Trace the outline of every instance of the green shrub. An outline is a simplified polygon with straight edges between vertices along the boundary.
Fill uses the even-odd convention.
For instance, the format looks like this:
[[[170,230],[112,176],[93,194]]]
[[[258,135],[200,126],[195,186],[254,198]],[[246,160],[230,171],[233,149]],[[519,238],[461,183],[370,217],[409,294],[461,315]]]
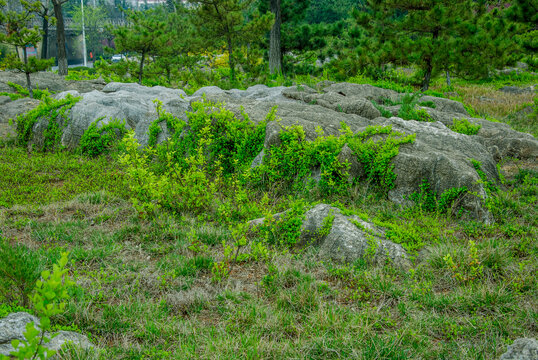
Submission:
[[[483,184],[485,189],[488,194],[494,193],[498,191],[498,188],[494,182],[489,180],[487,176],[483,170],[481,168],[481,163],[475,159],[471,159],[471,163],[474,168],[479,176],[480,178],[481,183]]]
[[[51,338],[45,335],[46,332],[51,330],[51,318],[63,312],[67,303],[63,301],[69,298],[68,289],[75,284],[68,275],[68,271],[65,267],[68,261],[68,253],[63,253],[58,263],[53,265],[53,271],[45,271],[41,272],[41,276],[42,280],[38,280],[35,284],[35,288],[31,300],[37,314],[40,318],[40,325],[38,329],[32,321],[26,325],[26,331],[23,333],[25,340],[12,340],[11,344],[15,350],[10,355],[20,359],[34,359],[37,357],[43,359],[51,357],[55,355],[56,351],[47,349],[43,344],[50,342]]]
[[[17,141],[19,145],[27,145],[33,136],[32,131],[33,127],[40,119],[44,118],[48,119],[48,123],[47,128],[44,132],[44,144],[40,150],[45,151],[52,151],[60,148],[60,142],[62,131],[61,129],[66,125],[68,112],[80,99],[80,97],[74,97],[69,94],[63,99],[57,100],[47,96],[42,98],[42,102],[35,108],[24,114],[17,116],[16,123]]]
[[[148,145],[153,146],[157,145],[157,139],[162,130],[161,129],[160,123],[165,122],[167,128],[172,134],[173,139],[177,139],[185,125],[186,125],[184,121],[180,119],[165,111],[162,106],[162,102],[156,99],[154,102],[156,105],[156,110],[159,117],[154,121],[153,121],[148,130],[149,136]]]
[[[306,141],[304,130],[298,126],[287,127],[280,133],[281,145],[272,147],[261,165],[249,171],[249,179],[255,183],[274,188],[279,187],[284,190],[290,187],[296,191],[304,191],[305,183],[311,187],[316,186],[324,194],[342,194],[349,188],[348,175],[349,164],[342,163],[338,160],[338,156],[346,143],[364,166],[367,180],[386,190],[391,189],[396,176],[392,171],[393,166],[390,162],[398,153],[400,145],[413,142],[416,135],[408,135],[392,131],[391,127],[382,127],[370,126],[363,133],[353,134],[347,125],[342,123],[342,136],[320,136],[311,142]],[[320,172],[320,177],[318,183],[312,176],[312,170],[318,168]],[[383,139],[375,142],[371,138],[375,135],[383,135]]]
[[[115,119],[100,127],[97,124],[102,118],[92,123],[84,133],[79,142],[79,151],[83,154],[91,157],[95,157],[108,152],[116,146],[126,133],[125,122]]]
[[[480,129],[481,129],[481,125],[479,124],[472,124],[469,120],[465,118],[459,119],[454,118],[453,121],[453,125],[448,127],[452,130],[452,131],[463,134],[470,135],[477,135]]]
[[[467,192],[467,187],[453,188],[446,190],[438,196],[431,190],[431,186],[427,180],[424,180],[420,187],[420,191],[410,195],[409,199],[415,203],[415,207],[423,211],[444,213],[452,208],[453,204],[464,196]]]

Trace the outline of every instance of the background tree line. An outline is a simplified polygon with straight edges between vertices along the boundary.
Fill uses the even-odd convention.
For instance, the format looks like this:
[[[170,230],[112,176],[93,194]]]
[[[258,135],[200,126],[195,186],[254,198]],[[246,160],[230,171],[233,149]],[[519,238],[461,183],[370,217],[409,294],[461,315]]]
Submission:
[[[442,73],[450,83],[450,76],[485,77],[494,69],[524,58],[533,66],[537,65],[536,52],[538,45],[538,0],[519,0],[510,2],[478,0],[192,0],[183,1],[169,0],[160,6],[151,9],[145,2],[135,10],[127,0],[91,0],[86,2],[84,19],[89,47],[99,55],[105,52],[104,39],[114,40],[115,51],[137,56],[137,80],[142,83],[145,65],[149,62],[169,79],[174,71],[204,65],[209,54],[218,54],[226,59],[230,80],[234,83],[238,71],[255,77],[263,73],[288,76],[318,72],[323,68],[339,81],[360,73],[376,78],[382,77],[393,66],[413,66],[419,69],[421,90],[427,90],[433,77]],[[41,36],[46,36],[50,22],[56,26],[59,74],[67,75],[64,18],[70,18],[77,25],[82,22],[79,0],[8,0],[0,0],[3,11],[0,20],[0,42],[24,49],[26,44],[35,44]],[[29,25],[32,17],[41,18],[43,25],[41,29]],[[15,39],[12,29],[28,29]],[[41,69],[38,59],[33,59],[34,70]],[[118,18],[125,22],[121,27],[112,25]],[[48,58],[45,45],[40,58]],[[23,69],[12,61],[11,67]],[[26,65],[25,71],[33,70]]]

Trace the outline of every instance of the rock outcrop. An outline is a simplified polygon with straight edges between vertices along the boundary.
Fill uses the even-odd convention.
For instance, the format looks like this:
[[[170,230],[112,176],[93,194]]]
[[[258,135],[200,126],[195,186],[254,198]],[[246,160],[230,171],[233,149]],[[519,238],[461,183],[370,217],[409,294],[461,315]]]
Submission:
[[[0,355],[8,356],[15,350],[11,344],[11,340],[24,340],[24,333],[26,330],[26,324],[32,322],[39,328],[39,318],[24,312],[10,313],[8,316],[0,320]],[[68,343],[81,348],[86,349],[94,348],[94,346],[85,335],[70,331],[59,331],[54,338],[52,338],[50,342],[43,344],[47,349],[58,351],[65,345]],[[44,335],[50,339],[51,334],[47,333]]]
[[[162,102],[164,110],[186,121],[186,112],[190,110],[190,102],[183,97],[187,96],[183,90],[171,89],[159,86],[150,88],[131,83],[109,83],[100,91],[93,91],[83,94],[74,91],[64,92],[57,95],[57,100],[69,94],[76,97],[80,96],[82,99],[74,105],[69,114],[69,118],[60,142],[69,149],[76,148],[85,130],[94,122],[103,125],[112,120],[124,120],[126,128],[135,130],[136,137],[143,146],[147,145],[149,137],[148,130],[151,124],[158,116],[154,100],[158,99]],[[40,138],[47,127],[48,120],[44,119],[34,127],[34,141],[40,142]],[[169,132],[165,131],[160,134],[159,142],[165,139]]]
[[[373,125],[390,126],[395,131],[407,134],[417,134],[414,143],[400,146],[398,154],[392,159],[393,171],[397,176],[393,187],[389,193],[389,199],[399,203],[406,203],[409,195],[417,191],[424,180],[429,182],[433,191],[439,195],[453,187],[466,187],[473,195],[466,195],[461,204],[479,219],[489,221],[489,216],[482,206],[482,199],[487,196],[484,185],[470,160],[480,161],[482,170],[489,180],[494,182],[499,180],[495,162],[508,157],[534,161],[538,156],[538,142],[533,136],[512,130],[508,125],[470,117],[461,103],[448,99],[424,96],[420,101],[433,103],[436,107],[421,106],[435,122],[404,120],[395,116],[384,118],[372,103],[397,103],[404,96],[394,91],[361,84],[322,82],[314,89],[304,86],[270,88],[263,85],[257,85],[244,90],[223,90],[214,86],[201,89],[189,97],[183,91],[159,87],[149,88],[134,84],[110,83],[100,91],[94,91],[82,94],[70,91],[82,98],[71,110],[67,127],[63,130],[62,145],[75,149],[86,128],[93,122],[105,123],[111,119],[125,119],[127,128],[135,129],[136,137],[142,145],[148,144],[148,128],[157,117],[154,100],[159,99],[163,104],[164,109],[181,119],[188,121],[186,114],[191,108],[191,102],[200,100],[203,94],[208,100],[223,103],[240,118],[245,113],[256,123],[263,121],[274,106],[278,106],[277,117],[281,120],[267,124],[263,152],[254,160],[253,165],[260,164],[271,147],[280,145],[280,133],[285,126],[298,125],[303,127],[307,140],[313,140],[321,135],[315,130],[321,128],[325,135],[339,135],[342,124],[346,124],[353,132],[361,132]],[[455,119],[467,119],[472,123],[479,123],[481,127],[477,135],[472,136],[456,133],[449,128]],[[48,120],[44,119],[34,126],[34,138],[39,139]],[[359,164],[352,164],[355,179],[365,175]],[[354,155],[344,148],[340,158],[350,160]],[[163,141],[168,134],[165,124],[163,129],[157,141]],[[385,107],[394,114],[398,114],[399,105]],[[67,95],[61,92],[57,97]]]

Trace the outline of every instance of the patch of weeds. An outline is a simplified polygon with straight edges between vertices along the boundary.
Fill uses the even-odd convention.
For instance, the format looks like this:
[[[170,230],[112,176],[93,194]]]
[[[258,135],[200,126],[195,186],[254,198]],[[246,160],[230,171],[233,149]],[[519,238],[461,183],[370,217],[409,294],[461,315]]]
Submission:
[[[467,192],[467,188],[465,187],[447,189],[443,193],[438,196],[431,190],[431,186],[428,181],[424,179],[422,184],[420,186],[420,191],[412,193],[409,197],[410,200],[414,202],[414,206],[420,210],[430,212],[434,212],[445,213],[449,210],[457,207],[462,198]]]
[[[301,227],[304,219],[304,215],[307,210],[307,205],[304,201],[298,200],[291,204],[290,209],[280,216],[276,217],[269,213],[265,215],[263,223],[257,226],[254,230],[267,244],[280,246],[284,248],[290,248],[296,245],[299,241],[301,234]]]
[[[380,111],[382,117],[386,118],[390,118],[393,116],[392,113],[383,106],[372,100],[372,103],[376,109]]]
[[[25,96],[16,93],[4,92],[0,92],[0,96],[7,96],[13,101],[23,98]]]
[[[297,270],[288,270],[280,272],[274,266],[270,266],[268,273],[262,280],[261,284],[267,297],[275,302],[277,308],[286,311],[291,311],[303,314],[308,314],[318,309],[320,301],[320,295],[314,279],[312,277]]]
[[[498,187],[496,185],[493,181],[488,180],[487,176],[483,170],[481,168],[481,163],[475,159],[471,159],[471,163],[475,170],[479,176],[482,184],[483,184],[485,189],[488,194],[490,194],[494,193],[498,191]]]
[[[30,294],[34,287],[35,283],[40,277],[41,272],[44,268],[44,261],[39,253],[19,244],[12,245],[5,239],[0,236],[0,288],[2,294],[10,295],[8,299],[8,303],[13,303],[20,302],[23,307],[28,307],[30,303]]]
[[[426,122],[430,122],[434,121],[432,117],[423,109],[416,109],[416,107],[419,103],[419,100],[422,95],[418,93],[413,94],[405,94],[401,100],[401,105],[397,115],[404,120],[413,120]]]
[[[115,147],[116,147],[127,131],[125,127],[125,121],[121,121],[116,119],[109,122],[101,126],[97,124],[104,118],[100,118],[91,124],[86,130],[82,136],[79,143],[79,150],[81,154],[93,157],[110,152]]]
[[[481,129],[481,125],[479,124],[472,124],[469,120],[465,118],[459,119],[454,118],[453,121],[453,125],[448,127],[452,130],[452,131],[463,134],[470,135],[477,135],[480,129]]]
[[[478,250],[474,241],[469,241],[469,245],[467,255],[463,257],[459,256],[455,259],[451,253],[447,254],[443,259],[446,265],[452,274],[453,278],[457,280],[459,283],[464,284],[471,282],[482,276],[484,268],[478,254]]]
[[[124,185],[122,172],[118,170],[117,163],[104,157],[92,159],[71,154],[67,152],[46,153],[34,152],[29,155],[25,149],[21,148],[6,147],[0,149],[0,207],[10,207],[15,204],[23,205],[30,204],[36,205],[71,199],[77,195],[90,192],[95,192],[106,188],[108,193],[115,196],[124,197],[126,190]]]

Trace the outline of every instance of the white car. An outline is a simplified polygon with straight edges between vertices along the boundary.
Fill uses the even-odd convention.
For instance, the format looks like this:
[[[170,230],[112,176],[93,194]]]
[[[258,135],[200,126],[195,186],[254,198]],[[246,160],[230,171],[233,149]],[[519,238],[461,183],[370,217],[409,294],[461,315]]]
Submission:
[[[125,60],[127,59],[125,55],[121,54],[114,54],[111,59],[111,62],[115,63],[120,61]]]

